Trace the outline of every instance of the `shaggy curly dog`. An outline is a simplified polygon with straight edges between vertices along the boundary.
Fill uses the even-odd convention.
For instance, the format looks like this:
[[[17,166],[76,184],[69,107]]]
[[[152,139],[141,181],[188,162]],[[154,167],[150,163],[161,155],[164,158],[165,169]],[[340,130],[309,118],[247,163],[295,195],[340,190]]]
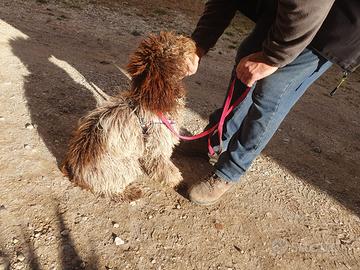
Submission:
[[[61,169],[64,174],[77,185],[98,194],[113,195],[123,192],[126,186],[147,174],[152,179],[161,181],[173,186],[178,185],[182,178],[179,170],[170,159],[174,145],[178,144],[178,139],[162,124],[157,115],[158,112],[162,112],[178,124],[181,120],[182,111],[184,107],[185,90],[181,81],[185,75],[187,67],[186,61],[196,50],[195,44],[190,38],[162,31],[159,35],[152,34],[141,42],[138,48],[130,58],[127,70],[131,78],[131,85],[130,90],[122,92],[116,96],[112,97],[102,105],[80,120],[78,125],[69,144],[69,148]]]

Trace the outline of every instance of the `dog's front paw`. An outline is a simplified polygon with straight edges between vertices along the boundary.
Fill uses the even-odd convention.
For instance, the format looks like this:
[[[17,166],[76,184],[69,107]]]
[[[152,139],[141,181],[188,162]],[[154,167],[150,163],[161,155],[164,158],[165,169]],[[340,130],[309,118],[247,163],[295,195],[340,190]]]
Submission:
[[[178,168],[175,167],[175,169],[173,169],[171,175],[168,175],[168,176],[165,182],[167,183],[165,184],[172,186],[170,187],[175,187],[179,185],[183,180],[182,174],[181,173]]]
[[[162,182],[169,186],[174,187],[178,186],[181,181],[182,183],[183,178],[180,171],[179,170],[175,165],[171,163],[171,165],[164,169],[164,170],[161,176],[159,177],[161,182]]]

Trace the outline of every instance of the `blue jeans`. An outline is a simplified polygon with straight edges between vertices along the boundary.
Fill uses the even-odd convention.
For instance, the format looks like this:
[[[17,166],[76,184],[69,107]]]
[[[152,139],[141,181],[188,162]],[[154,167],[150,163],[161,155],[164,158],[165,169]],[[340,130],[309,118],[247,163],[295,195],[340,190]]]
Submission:
[[[240,178],[250,166],[254,159],[260,154],[276,131],[287,114],[311,84],[323,74],[331,65],[329,61],[309,48],[306,48],[294,61],[282,68],[280,68],[273,74],[259,81],[255,85],[241,104],[235,108],[234,112],[228,117],[224,127],[224,133],[222,139],[222,147],[223,151],[220,155],[215,167],[217,175],[228,181],[239,181]],[[253,41],[255,34],[249,36],[241,46],[238,52],[236,63],[244,56],[261,49]],[[246,86],[239,81],[236,81],[234,92],[238,96],[245,90]],[[218,110],[210,116],[210,122],[216,121],[220,115]],[[234,70],[231,81],[236,77]],[[211,141],[216,144],[216,136]]]

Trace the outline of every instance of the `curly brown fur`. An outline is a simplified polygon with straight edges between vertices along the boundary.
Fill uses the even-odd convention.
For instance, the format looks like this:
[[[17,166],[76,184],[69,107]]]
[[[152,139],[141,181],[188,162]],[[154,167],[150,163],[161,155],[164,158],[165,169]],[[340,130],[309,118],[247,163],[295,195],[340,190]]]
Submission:
[[[191,39],[170,33],[163,32],[157,35],[151,35],[140,43],[139,47],[131,57],[127,68],[132,80],[130,91],[119,94],[91,112],[81,120],[69,144],[69,149],[62,166],[63,173],[71,179],[75,184],[99,194],[114,195],[124,191],[125,187],[131,183],[142,178],[145,173],[151,178],[165,182],[176,186],[182,179],[180,172],[170,159],[173,147],[179,140],[163,125],[158,123],[157,112],[165,113],[174,120],[180,121],[185,91],[180,81],[185,74],[186,68],[185,60],[191,54],[195,53],[195,44]],[[145,135],[139,119],[148,124]]]
[[[177,99],[184,96],[184,91],[180,81],[185,76],[186,65],[184,59],[191,54],[195,52],[195,47],[193,42],[184,36],[175,36],[170,33],[163,32],[158,35],[151,35],[141,43],[137,51],[131,56],[130,61],[127,67],[128,72],[132,78],[131,92],[129,97],[139,104],[143,109],[151,111],[155,113],[159,111],[164,112],[170,112],[177,109]]]

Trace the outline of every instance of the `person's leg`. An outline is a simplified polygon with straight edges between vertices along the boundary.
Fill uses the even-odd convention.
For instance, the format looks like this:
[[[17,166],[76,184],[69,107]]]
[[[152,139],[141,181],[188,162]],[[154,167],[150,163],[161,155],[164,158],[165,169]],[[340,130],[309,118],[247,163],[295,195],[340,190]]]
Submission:
[[[305,49],[294,61],[271,75],[258,82],[255,86],[252,93],[246,99],[237,109],[234,114],[226,123],[226,131],[223,138],[227,147],[225,151],[221,154],[216,165],[216,174],[227,181],[238,181],[240,177],[264,148],[275,132],[284,118],[299,98],[303,95],[307,88],[331,66],[330,62],[310,49]]]
[[[215,175],[190,187],[189,192],[189,199],[194,202],[200,204],[210,204],[215,202],[235,183],[236,183],[249,167],[254,159],[258,156],[271,138],[284,118],[297,101],[311,84],[327,70],[331,66],[330,62],[310,49],[305,49],[293,62],[284,67],[279,69],[273,74],[265,78],[258,82],[243,102],[236,109],[231,117],[226,121],[226,130],[222,138],[224,148],[215,166]]]

